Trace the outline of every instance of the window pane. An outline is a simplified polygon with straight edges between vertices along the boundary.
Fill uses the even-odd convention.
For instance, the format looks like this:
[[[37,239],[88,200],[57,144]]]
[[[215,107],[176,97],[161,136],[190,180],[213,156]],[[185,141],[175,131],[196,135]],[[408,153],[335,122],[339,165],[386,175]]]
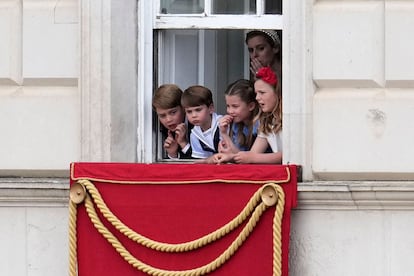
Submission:
[[[161,13],[164,14],[192,14],[203,13],[204,11],[204,0],[161,0]]]
[[[256,0],[212,0],[212,13],[215,14],[255,14],[256,12]]]
[[[265,0],[265,14],[282,14],[282,0]]]
[[[176,84],[183,90],[192,85],[199,84],[207,87],[212,91],[215,109],[218,114],[226,114],[226,108],[224,98],[224,92],[228,84],[240,78],[249,78],[249,56],[244,40],[245,30],[159,30],[156,35],[159,39],[158,49],[153,50],[158,54],[154,63],[159,74],[156,78],[159,82],[155,84],[155,88],[162,84],[171,83]],[[157,143],[155,146],[157,153],[158,161],[166,157],[163,147],[163,142],[165,138],[160,131],[160,125],[156,120],[154,128],[157,134]]]
[[[161,30],[159,33],[162,43],[158,50],[159,54],[158,69],[161,75],[158,76],[159,84],[166,83],[173,83],[178,85],[183,90],[191,85],[198,84],[206,86],[212,91],[216,98],[215,105],[219,112],[225,112],[225,107],[223,103],[224,98],[223,94],[228,84],[240,78],[249,78],[249,58],[247,48],[244,41],[244,30]]]
[[[210,89],[213,94],[213,99],[216,113],[223,115],[227,113],[224,93],[228,85],[239,79],[254,79],[250,74],[250,54],[245,39],[249,37],[249,46],[255,59],[262,59],[261,62],[270,63],[273,69],[281,75],[281,46],[282,31],[256,30],[196,29],[163,29],[155,32],[154,50],[155,56],[154,64],[156,73],[154,87],[156,88],[163,84],[177,84],[183,91],[191,85],[202,85]],[[159,122],[154,120],[154,129],[157,137],[155,147],[157,154],[157,160],[161,160],[167,157],[163,148],[163,142],[166,138],[160,131],[161,127]],[[272,45],[279,45],[277,53],[272,50]],[[270,37],[265,38],[263,33]]]

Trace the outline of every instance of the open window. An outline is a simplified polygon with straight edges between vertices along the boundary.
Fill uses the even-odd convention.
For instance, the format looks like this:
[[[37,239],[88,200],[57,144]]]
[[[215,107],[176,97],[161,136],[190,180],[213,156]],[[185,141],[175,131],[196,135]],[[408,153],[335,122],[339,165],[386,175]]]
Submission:
[[[282,28],[282,1],[256,0],[230,0],[226,1],[218,0],[159,0],[153,4],[152,41],[153,67],[152,92],[161,84],[170,83],[176,84],[183,90],[191,85],[198,84],[206,86],[213,92],[215,108],[218,114],[225,114],[224,92],[228,84],[238,79],[250,77],[249,66],[249,56],[245,41],[246,30],[259,29],[269,29],[278,30],[281,38]],[[167,161],[162,146],[162,140],[157,119],[155,115],[152,121],[152,151],[155,157],[153,161]]]

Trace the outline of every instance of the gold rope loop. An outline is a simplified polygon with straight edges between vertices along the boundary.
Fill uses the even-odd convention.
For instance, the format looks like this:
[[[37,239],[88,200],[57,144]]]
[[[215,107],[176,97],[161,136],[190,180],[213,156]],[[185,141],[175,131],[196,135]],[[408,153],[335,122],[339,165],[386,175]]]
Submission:
[[[151,240],[135,232],[125,225],[117,218],[113,214],[107,207],[95,186],[89,180],[79,180],[78,182],[85,187],[90,194],[86,194],[85,203],[86,210],[95,227],[127,262],[137,269],[142,271],[150,275],[165,276],[194,276],[203,275],[215,270],[228,260],[243,243],[252,231],[263,213],[270,204],[263,199],[263,187],[255,193],[245,208],[237,217],[227,224],[219,229],[207,235],[196,240],[179,244],[174,244],[162,243]],[[181,252],[195,249],[218,239],[231,231],[243,222],[247,217],[251,215],[249,220],[232,244],[218,257],[208,264],[194,269],[181,271],[169,271],[155,268],[140,261],[130,254],[124,246],[119,241],[103,224],[97,214],[92,201],[91,196],[106,219],[114,225],[116,229],[131,239],[143,245],[156,250],[168,252]],[[273,221],[273,276],[281,276],[282,252],[282,241],[281,228],[285,199],[283,189],[278,185],[271,183],[264,186],[269,187],[277,191],[275,215]],[[69,204],[70,210],[70,276],[76,276],[77,272],[76,263],[77,259],[76,250],[76,203],[71,201]],[[261,196],[264,203],[258,203]]]
[[[187,242],[175,244],[172,244],[155,241],[137,233],[119,220],[109,209],[103,200],[99,192],[93,184],[88,180],[78,180],[83,185],[84,185],[94,200],[95,204],[99,209],[104,217],[119,231],[132,240],[151,249],[164,252],[184,252],[197,249],[219,239],[236,228],[249,217],[260,200],[261,194],[261,189],[256,192],[252,197],[249,202],[239,215],[227,224],[205,236],[195,240]]]
[[[248,222],[233,242],[221,255],[211,262],[203,266],[189,270],[177,271],[172,271],[155,268],[135,258],[103,224],[97,214],[92,201],[88,194],[85,201],[86,210],[95,227],[107,240],[124,259],[127,262],[134,267],[150,275],[165,276],[195,276],[204,275],[215,270],[227,261],[237,250],[244,242],[255,227],[263,212],[266,210],[267,206],[262,203],[256,208]]]

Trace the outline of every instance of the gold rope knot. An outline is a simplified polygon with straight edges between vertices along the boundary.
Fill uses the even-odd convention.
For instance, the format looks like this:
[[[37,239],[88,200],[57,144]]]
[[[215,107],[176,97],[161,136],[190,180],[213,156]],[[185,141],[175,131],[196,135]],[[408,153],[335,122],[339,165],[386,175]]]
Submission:
[[[269,183],[264,186],[261,191],[261,198],[264,204],[269,207],[275,205],[278,201],[278,193],[275,187],[275,184],[273,183]]]
[[[85,200],[86,196],[86,190],[85,186],[78,182],[74,184],[73,184],[71,188],[70,189],[70,199],[73,203],[78,204],[82,203]]]

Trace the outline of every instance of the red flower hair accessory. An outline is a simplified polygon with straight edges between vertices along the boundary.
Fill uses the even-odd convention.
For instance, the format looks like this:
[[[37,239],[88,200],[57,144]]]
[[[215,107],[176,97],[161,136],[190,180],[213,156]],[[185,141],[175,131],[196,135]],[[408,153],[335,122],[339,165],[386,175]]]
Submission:
[[[270,67],[263,67],[259,69],[259,70],[256,74],[256,78],[261,79],[267,83],[273,86],[276,86],[278,82],[277,76],[276,75]]]

